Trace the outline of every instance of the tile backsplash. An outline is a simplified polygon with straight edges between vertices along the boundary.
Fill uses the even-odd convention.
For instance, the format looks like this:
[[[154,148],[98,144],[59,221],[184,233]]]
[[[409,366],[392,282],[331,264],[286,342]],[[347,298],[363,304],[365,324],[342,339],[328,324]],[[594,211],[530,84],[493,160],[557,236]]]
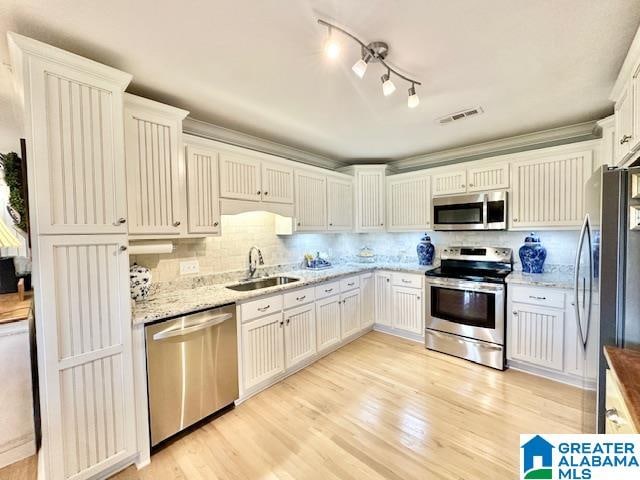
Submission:
[[[131,257],[131,261],[151,268],[154,282],[166,282],[180,278],[180,262],[187,260],[197,260],[199,264],[199,275],[246,269],[249,249],[253,244],[261,248],[266,266],[302,262],[304,253],[326,252],[331,258],[354,256],[363,245],[373,248],[376,254],[390,256],[415,257],[417,263],[416,246],[422,234],[418,233],[375,233],[362,234],[346,233],[324,234],[297,234],[289,236],[278,236],[275,232],[275,215],[264,212],[251,212],[232,216],[222,216],[222,236],[199,239],[175,240],[175,252],[168,254],[136,255]],[[514,250],[515,270],[520,269],[517,251],[522,244],[527,232],[437,232],[429,231],[436,248],[437,258],[442,248],[453,245],[496,246],[509,247]],[[573,265],[579,231],[540,231],[542,244],[548,249],[547,265]]]

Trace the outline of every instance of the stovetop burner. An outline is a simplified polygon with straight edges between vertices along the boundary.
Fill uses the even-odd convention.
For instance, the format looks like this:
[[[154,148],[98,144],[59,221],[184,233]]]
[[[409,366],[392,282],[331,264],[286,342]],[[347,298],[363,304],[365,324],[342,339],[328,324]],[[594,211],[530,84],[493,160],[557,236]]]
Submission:
[[[470,281],[492,283],[504,283],[506,277],[512,271],[507,269],[499,270],[487,270],[468,268],[470,269],[451,269],[439,267],[425,273],[427,276],[458,279]]]
[[[496,283],[505,283],[505,277],[513,271],[512,256],[512,250],[507,248],[479,247],[450,247],[444,249],[442,254],[441,267],[425,272],[425,276],[457,279],[477,282]]]

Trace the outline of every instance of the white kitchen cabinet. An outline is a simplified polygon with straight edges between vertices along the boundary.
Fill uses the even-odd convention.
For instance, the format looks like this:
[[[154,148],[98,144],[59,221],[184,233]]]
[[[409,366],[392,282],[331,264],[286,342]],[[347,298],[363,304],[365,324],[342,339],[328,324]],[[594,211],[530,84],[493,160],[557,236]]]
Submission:
[[[632,151],[632,144],[635,144],[634,133],[634,102],[633,95],[635,82],[629,81],[616,102],[614,111],[615,113],[616,134],[617,138],[616,147],[616,159],[618,165],[623,163],[628,158]]]
[[[355,232],[378,232],[385,231],[385,206],[386,200],[385,196],[386,170],[386,166],[382,165],[355,165],[340,170],[354,177],[355,187]]]
[[[392,327],[392,310],[391,287],[391,275],[389,272],[375,271],[375,323],[385,326]]]
[[[321,231],[327,229],[327,189],[326,185],[327,181],[327,176],[306,170],[295,170],[295,195],[296,227],[298,231]]]
[[[636,68],[632,81],[632,95],[633,99],[632,114],[632,121],[633,125],[632,129],[633,133],[629,143],[629,149],[634,152],[640,149],[640,62]]]
[[[541,307],[513,302],[511,306],[511,310],[508,314],[510,319],[507,331],[509,332],[508,358],[559,371],[563,370],[564,325],[565,317],[564,310]]]
[[[284,327],[283,312],[278,312],[244,324],[241,329],[242,343],[243,384],[245,391],[253,388],[263,383],[267,383],[285,371],[284,342]]]
[[[260,201],[262,197],[261,186],[261,164],[260,159],[249,154],[225,150],[221,150],[219,159],[220,177],[220,196],[224,198],[233,199],[255,201]]]
[[[316,353],[316,335],[315,304],[311,303],[306,305],[298,307],[285,311],[284,316],[285,326],[284,330],[285,352],[285,365],[286,369],[292,369],[303,363],[310,358]]]
[[[327,196],[328,218],[328,231],[353,231],[354,213],[353,205],[354,201],[353,180],[328,176],[327,179]]]
[[[361,306],[360,295],[360,289],[356,289],[345,293],[342,293],[340,298],[341,304],[340,314],[341,320],[341,339],[345,339],[348,338],[361,330],[360,310]]]
[[[376,300],[375,283],[374,273],[365,273],[360,276],[361,304],[361,311],[360,315],[361,323],[361,328],[366,329],[375,323],[375,304]]]
[[[431,223],[431,176],[423,173],[413,172],[407,174],[395,175],[387,177],[387,231],[422,231],[429,228]]]
[[[482,192],[490,190],[503,189],[509,188],[509,163],[498,163],[490,165],[483,165],[467,169],[467,192]]]
[[[423,335],[424,310],[423,308],[424,302],[421,288],[417,288],[392,286],[392,327],[396,330],[407,332],[420,335]]]
[[[194,145],[186,145],[187,200],[188,234],[202,234],[215,235],[220,234],[220,214],[218,168],[218,152],[212,149],[204,148]]]
[[[184,186],[184,172],[182,167],[181,150],[182,121],[189,112],[129,94],[125,94],[125,134],[127,189],[129,228],[129,235],[178,235],[186,230],[183,225],[187,220],[183,202]]]
[[[511,221],[510,230],[525,229],[580,228],[584,219],[585,209],[585,182],[590,178],[592,171],[592,151],[588,150],[512,163],[512,193],[510,200]]]
[[[290,166],[265,160],[262,163],[262,172],[261,183],[262,201],[267,202],[275,203],[292,204],[294,200],[294,169]]]
[[[340,295],[334,295],[316,301],[317,348],[318,354],[338,344],[341,340],[341,300]]]
[[[455,166],[444,172],[433,174],[432,176],[433,196],[466,193],[467,189],[467,172],[463,167]]]

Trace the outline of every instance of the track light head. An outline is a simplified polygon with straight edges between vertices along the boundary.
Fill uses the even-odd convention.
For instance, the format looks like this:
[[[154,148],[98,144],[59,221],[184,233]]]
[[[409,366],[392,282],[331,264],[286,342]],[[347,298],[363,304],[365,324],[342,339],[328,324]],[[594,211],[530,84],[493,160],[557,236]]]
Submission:
[[[385,73],[387,74],[382,75],[381,79],[382,83],[382,87],[384,96],[388,96],[392,94],[396,89],[395,84],[391,81],[390,76],[390,72]]]
[[[340,45],[332,34],[332,28],[328,26],[328,35],[324,46],[324,50],[327,57],[332,60],[336,59],[340,53]]]
[[[362,79],[364,76],[366,72],[368,63],[369,62],[371,57],[369,56],[365,56],[357,61],[353,66],[352,69],[355,74],[360,78]]]
[[[410,108],[414,108],[418,106],[419,104],[419,98],[415,90],[415,86],[413,83],[412,85],[408,90],[408,107]]]

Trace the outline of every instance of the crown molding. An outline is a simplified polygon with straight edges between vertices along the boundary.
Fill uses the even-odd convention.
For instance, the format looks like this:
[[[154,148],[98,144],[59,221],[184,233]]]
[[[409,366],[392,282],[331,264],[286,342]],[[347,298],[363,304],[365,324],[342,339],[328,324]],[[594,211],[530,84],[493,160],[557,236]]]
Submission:
[[[609,98],[612,102],[617,102],[627,82],[633,77],[635,68],[637,67],[640,60],[640,26],[635,35],[621,68]]]
[[[306,164],[328,169],[335,170],[348,164],[322,155],[316,154],[265,139],[222,127],[209,123],[188,117],[183,122],[183,132],[192,135],[213,140],[232,145],[245,148],[263,153],[269,154]]]
[[[492,141],[415,156],[389,162],[392,169],[398,172],[436,166],[464,161],[470,161],[490,157],[515,153],[530,150],[584,141],[599,138],[599,130],[596,120],[583,123],[521,135],[506,138]]]

